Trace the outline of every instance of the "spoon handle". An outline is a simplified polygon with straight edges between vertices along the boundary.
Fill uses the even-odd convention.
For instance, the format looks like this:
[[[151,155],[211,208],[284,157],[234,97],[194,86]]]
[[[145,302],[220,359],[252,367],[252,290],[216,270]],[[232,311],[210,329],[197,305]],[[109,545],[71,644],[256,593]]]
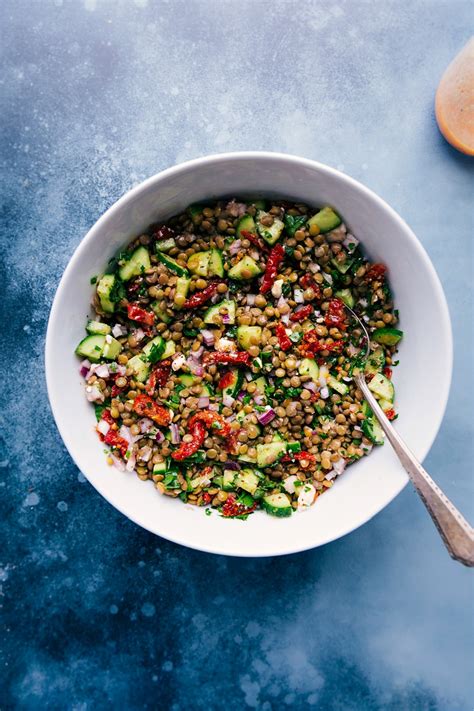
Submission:
[[[357,384],[371,408],[385,433],[400,461],[409,476],[438,530],[451,557],[470,567],[474,567],[474,530],[425,470],[400,437],[383,412],[374,396],[368,387],[362,373],[355,376]]]

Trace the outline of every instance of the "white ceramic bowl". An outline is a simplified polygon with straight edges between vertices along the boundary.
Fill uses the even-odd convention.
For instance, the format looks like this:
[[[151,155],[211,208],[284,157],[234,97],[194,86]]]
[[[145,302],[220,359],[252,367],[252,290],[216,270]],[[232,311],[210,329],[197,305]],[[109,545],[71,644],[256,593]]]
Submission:
[[[440,282],[425,251],[406,223],[382,199],[350,177],[319,163],[285,154],[251,152],[215,155],[194,160],[163,171],[127,193],[98,220],[76,250],[62,278],[52,306],[46,342],[46,370],[49,398],[59,431],[75,463],[93,485],[112,505],[139,525],[167,539],[203,551],[240,556],[265,556],[286,554],[312,548],[341,537],[369,520],[397,495],[408,480],[388,443],[352,466],[309,511],[280,520],[258,512],[245,521],[223,519],[216,513],[206,517],[203,510],[157,494],[151,482],[142,483],[136,476],[108,467],[95,428],[94,410],[86,400],[74,348],[82,337],[93,291],[89,277],[103,271],[114,254],[151,223],[171,217],[193,202],[223,196],[260,196],[296,198],[315,206],[330,204],[336,207],[372,259],[386,263],[405,335],[400,348],[400,366],[394,370],[398,412],[397,429],[420,460],[425,457],[438,431],[447,402],[452,368],[452,341],[449,314]]]

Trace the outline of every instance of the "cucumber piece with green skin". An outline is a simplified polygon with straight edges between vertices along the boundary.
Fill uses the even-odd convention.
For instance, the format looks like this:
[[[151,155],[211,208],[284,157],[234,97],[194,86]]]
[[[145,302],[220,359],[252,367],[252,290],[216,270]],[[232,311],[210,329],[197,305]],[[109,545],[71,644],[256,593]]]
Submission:
[[[174,341],[170,340],[165,342],[165,348],[161,356],[160,355],[160,360],[164,360],[170,357],[176,353],[176,346]]]
[[[266,396],[267,383],[266,379],[262,376],[261,376],[256,379],[253,382],[256,387],[255,393],[262,396]]]
[[[160,462],[154,464],[153,469],[153,473],[154,475],[161,474],[165,474],[168,470],[168,461],[166,458],[164,461]]]
[[[237,456],[238,460],[247,463],[255,464],[257,461],[257,457],[255,456],[251,456],[247,454]]]
[[[127,363],[127,369],[129,368],[137,381],[141,382],[145,382],[148,376],[150,368],[150,364],[143,359],[141,353],[132,357]]]
[[[247,205],[252,205],[259,210],[265,210],[266,208],[266,201],[263,199],[256,199],[258,200],[253,200],[247,201]]]
[[[275,494],[271,494],[263,497],[262,502],[262,508],[269,514],[278,517],[288,517],[292,515],[293,511],[289,497],[283,493],[279,493]]]
[[[330,387],[341,395],[346,395],[349,391],[348,386],[343,382],[336,379],[332,374],[327,377],[327,383],[329,387]]]
[[[361,407],[362,414],[367,418],[372,417],[373,413],[367,401],[365,400],[364,400]]]
[[[222,253],[219,249],[215,249],[210,250],[209,269],[209,276],[213,276],[224,277],[224,269]]]
[[[115,360],[118,355],[122,349],[122,344],[117,340],[108,334],[105,336],[105,340],[104,347],[102,353],[102,357],[111,360]]]
[[[260,477],[251,469],[243,469],[238,471],[235,477],[234,481],[234,485],[244,490],[253,495],[258,487],[260,481]]]
[[[361,426],[362,431],[367,438],[374,444],[379,445],[384,445],[384,433],[380,425],[377,420],[373,417],[369,417],[362,421]]]
[[[234,368],[229,371],[229,383],[222,391],[223,398],[225,396],[231,397],[235,399],[240,391],[242,386],[243,379],[243,375],[242,370],[238,368]],[[232,380],[230,380],[230,375],[232,376]]]
[[[297,453],[301,451],[301,443],[299,442],[287,442],[287,452],[291,454],[292,453]]]
[[[170,270],[176,274],[181,277],[189,277],[189,271],[174,259],[165,253],[161,252],[157,252],[157,256],[158,260]]]
[[[76,354],[85,358],[92,362],[98,362],[102,355],[105,342],[105,335],[96,334],[94,335],[90,335],[84,338],[78,345],[75,351]]]
[[[243,349],[248,351],[250,347],[257,345],[260,343],[262,335],[262,328],[259,326],[239,326],[237,329],[237,339],[239,344]]]
[[[335,293],[335,296],[341,300],[350,308],[354,308],[355,302],[354,298],[350,289],[346,288]]]
[[[168,252],[177,245],[175,241],[174,238],[170,238],[156,242],[155,250],[161,252]]]
[[[119,269],[119,275],[122,281],[127,281],[136,276],[140,275],[151,266],[150,256],[148,251],[145,247],[141,246],[134,250],[131,256]]]
[[[335,211],[330,207],[326,206],[309,219],[307,223],[308,227],[315,224],[319,229],[321,233],[325,233],[334,229],[340,225],[342,221]]]
[[[251,215],[245,214],[238,221],[235,228],[236,230],[236,236],[238,239],[242,239],[242,231],[248,231],[246,232],[256,233],[256,227],[254,219]]]
[[[250,256],[246,256],[231,268],[228,273],[229,278],[237,280],[249,280],[259,276],[262,272],[262,270],[256,262]]]
[[[394,328],[386,327],[382,327],[384,328],[379,328],[374,331],[371,336],[371,340],[383,345],[392,346],[396,345],[400,341],[403,336],[403,331]]]
[[[207,277],[208,273],[210,257],[210,250],[193,253],[189,258],[187,262],[187,269],[194,274],[203,277]]]
[[[224,469],[223,474],[223,480],[222,487],[224,491],[230,491],[235,488],[234,481],[236,476],[236,472],[234,470]]]
[[[301,362],[298,368],[300,375],[305,375],[310,376],[313,381],[318,381],[319,377],[319,367],[315,360],[307,358],[304,358]]]
[[[368,384],[369,389],[379,398],[393,403],[395,393],[393,383],[381,373],[376,373],[373,377]]]
[[[110,298],[116,283],[116,277],[112,274],[105,274],[99,281],[97,287],[97,294],[102,310],[107,313],[113,313],[115,309],[115,304]]]
[[[220,311],[225,309],[227,313],[225,316],[225,325],[232,325],[235,323],[236,311],[236,305],[235,301],[228,299],[224,299],[224,300],[208,308],[203,316],[204,323],[211,325],[220,325],[224,324],[224,314]]]
[[[111,328],[108,324],[93,320],[89,320],[86,327],[86,331],[93,336],[95,334],[106,335],[111,333]]]
[[[156,363],[161,357],[164,351],[165,347],[165,341],[162,336],[158,335],[151,340],[146,344],[142,350],[142,352],[146,358],[147,361],[151,363]]]
[[[379,347],[370,353],[367,359],[365,367],[365,373],[370,374],[374,374],[378,372],[382,371],[385,365],[385,355],[383,349]]]
[[[185,277],[178,277],[177,281],[174,295],[173,300],[174,306],[177,310],[181,309],[187,297],[191,280]]]
[[[163,310],[160,306],[160,302],[155,301],[151,304],[151,308],[157,317],[163,322],[167,324],[172,320],[172,316],[168,314],[166,310]]]
[[[187,388],[189,388],[199,384],[201,385],[201,390],[198,397],[207,397],[211,395],[210,391],[208,386],[202,383],[197,377],[187,373],[185,373],[178,376],[178,381]]]
[[[383,399],[380,399],[378,403],[385,414],[389,411],[393,409],[393,402],[388,401]]]
[[[341,274],[345,274],[349,270],[352,265],[354,261],[354,260],[350,259],[345,261],[346,262],[339,262],[335,259],[331,259],[331,262]]]
[[[276,441],[265,444],[259,444],[256,446],[257,454],[257,462],[258,466],[263,468],[274,464],[287,452],[287,444],[283,441],[279,442]]]
[[[242,409],[236,414],[236,419],[241,425],[245,427],[247,425],[251,424],[256,430],[259,435],[262,434],[262,427],[257,423],[253,423],[251,419],[253,413],[247,413]],[[247,461],[256,462],[256,458]]]
[[[285,229],[289,236],[294,237],[295,233],[304,226],[308,219],[306,215],[294,216],[287,214],[286,213],[284,217]]]
[[[259,210],[257,214],[257,229],[259,234],[264,240],[268,244],[272,246],[277,242],[283,232],[284,226],[283,221],[278,218],[271,215],[263,210]],[[262,224],[261,220],[266,217],[274,217],[272,225],[268,226]]]

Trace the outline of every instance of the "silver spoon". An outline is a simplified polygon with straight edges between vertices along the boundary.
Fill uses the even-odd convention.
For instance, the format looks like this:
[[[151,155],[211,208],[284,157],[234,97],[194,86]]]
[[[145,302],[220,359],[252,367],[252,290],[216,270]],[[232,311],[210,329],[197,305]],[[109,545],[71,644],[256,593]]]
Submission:
[[[363,369],[354,370],[354,379],[369,405],[428,511],[442,538],[448,551],[452,558],[470,567],[474,567],[474,530],[425,470],[398,434],[380,407],[376,399],[366,383]],[[370,352],[370,337],[364,324],[351,308],[345,307],[361,328],[364,338],[366,349],[365,360]]]

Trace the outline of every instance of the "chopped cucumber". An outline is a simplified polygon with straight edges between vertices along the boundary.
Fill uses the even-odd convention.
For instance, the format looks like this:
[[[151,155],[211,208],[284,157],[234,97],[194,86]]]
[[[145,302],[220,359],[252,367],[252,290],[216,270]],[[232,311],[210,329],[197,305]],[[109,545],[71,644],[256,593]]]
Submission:
[[[174,305],[177,310],[180,310],[186,300],[191,280],[185,277],[178,277],[177,281],[174,295],[173,299]]]
[[[111,328],[108,324],[93,320],[89,320],[87,324],[86,329],[89,334],[95,334],[106,335],[111,333]]]
[[[162,309],[159,301],[154,301],[151,305],[152,310],[159,319],[165,323],[169,323],[172,319],[172,316],[167,313],[166,309]]]
[[[257,230],[261,237],[270,245],[274,245],[280,237],[284,228],[284,224],[282,220],[267,213],[260,209],[257,214]],[[263,225],[261,220],[266,217],[273,217],[273,224],[269,226]]]
[[[256,379],[253,382],[256,387],[256,389],[255,393],[260,395],[262,396],[266,396],[266,394],[267,382],[263,376],[261,376]]]
[[[188,270],[179,263],[174,259],[166,254],[158,251],[157,254],[158,260],[168,268],[169,270],[182,277],[188,277],[189,275]]]
[[[259,478],[255,472],[249,469],[244,469],[236,473],[234,482],[236,486],[246,491],[251,494],[254,494],[259,484]]]
[[[224,277],[224,269],[222,253],[219,249],[212,249],[209,262],[209,277],[214,275],[220,277]]]
[[[287,448],[286,442],[282,441],[275,441],[265,444],[257,444],[256,448],[257,452],[257,462],[259,467],[265,467],[270,466],[277,462],[286,452]]]
[[[168,252],[177,245],[174,239],[175,238],[167,238],[169,239],[162,240],[157,242],[155,248],[157,252]]]
[[[354,262],[354,260],[353,259],[349,259],[343,262],[340,262],[335,259],[331,259],[331,262],[341,274],[345,274],[350,268]]]
[[[165,342],[162,336],[158,335],[151,340],[146,344],[142,350],[142,352],[146,358],[147,361],[151,363],[156,363],[161,357],[164,351],[165,347]]]
[[[111,298],[112,292],[115,287],[117,279],[115,275],[111,274],[105,274],[99,281],[97,287],[97,293],[102,310],[107,313],[113,313],[115,309],[115,304]]]
[[[348,386],[343,382],[336,379],[332,374],[327,377],[327,383],[329,387],[330,387],[341,395],[346,395],[349,391]]]
[[[257,462],[257,458],[258,457],[254,456],[253,457],[248,454],[241,454],[243,455],[238,455],[238,460],[243,462],[255,464]]]
[[[370,353],[367,359],[365,367],[365,373],[369,374],[373,373],[374,374],[383,370],[385,363],[385,357],[384,352],[382,348],[378,347],[374,351]]]
[[[371,339],[380,344],[390,346],[394,346],[400,341],[403,336],[403,331],[394,328],[386,327],[375,329],[375,331],[372,334]]]
[[[208,273],[210,257],[210,251],[203,251],[194,253],[190,256],[187,262],[187,267],[192,273],[203,277],[207,277]]]
[[[262,270],[252,257],[246,256],[229,270],[228,275],[231,279],[242,280],[249,280],[254,278],[262,273]]]
[[[276,494],[271,494],[263,497],[262,502],[263,509],[269,514],[278,517],[288,517],[294,512],[289,498],[285,493],[278,493]]]
[[[170,340],[165,342],[165,348],[160,358],[160,360],[164,360],[170,357],[175,354],[176,350],[176,346],[174,341]]]
[[[154,475],[159,474],[164,474],[167,472],[168,468],[168,461],[165,459],[163,462],[155,463],[153,467],[153,473]]]
[[[236,309],[236,305],[235,301],[225,299],[217,304],[213,305],[207,309],[204,315],[204,323],[211,325],[222,325],[225,321],[225,325],[231,325],[235,323]],[[226,311],[226,314],[222,313]]]
[[[237,329],[237,339],[239,344],[243,349],[248,351],[250,347],[256,345],[258,346],[260,343],[262,335],[262,328],[259,326],[239,326]]]
[[[380,399],[378,404],[384,412],[385,413],[393,409],[393,402],[388,401],[383,399]]]
[[[240,239],[242,236],[242,231],[248,231],[246,232],[256,233],[256,227],[255,222],[252,216],[247,214],[242,216],[239,220],[236,225],[236,237]]]
[[[140,275],[151,266],[150,256],[148,251],[145,247],[141,246],[134,250],[131,256],[119,269],[119,275],[122,281],[127,281],[136,276]]]
[[[307,224],[308,226],[315,225],[318,227],[321,233],[326,233],[336,228],[341,224],[342,220],[332,208],[326,206],[308,220]]]
[[[362,421],[361,428],[366,437],[372,442],[377,445],[384,445],[384,433],[380,425],[374,417],[370,417]]]
[[[223,474],[223,482],[222,487],[224,491],[232,491],[235,487],[234,482],[236,474],[235,470],[224,469]]]
[[[236,398],[241,389],[242,384],[243,380],[243,374],[240,368],[234,368],[229,371],[229,375],[228,377],[229,383],[222,391],[223,396],[227,396],[229,397]]]
[[[301,362],[298,368],[300,375],[305,375],[310,376],[313,381],[317,381],[319,378],[319,367],[317,363],[312,359],[304,358]]]
[[[132,373],[139,382],[143,382],[147,379],[150,368],[150,364],[144,360],[141,354],[139,354],[132,357],[127,363],[127,368],[131,369]]]
[[[105,338],[105,342],[102,354],[103,357],[109,360],[114,360],[120,352],[122,350],[122,346],[120,342],[108,334]]]
[[[346,288],[336,292],[334,295],[344,302],[349,308],[353,308],[355,304],[354,298],[350,289]]]
[[[391,402],[393,402],[394,398],[394,387],[392,382],[381,373],[376,373],[373,377],[368,384],[369,389],[377,396],[381,399]]]
[[[98,362],[102,355],[105,342],[105,335],[96,334],[94,335],[90,335],[83,339],[78,345],[75,351],[76,354],[85,358],[92,362]]]

